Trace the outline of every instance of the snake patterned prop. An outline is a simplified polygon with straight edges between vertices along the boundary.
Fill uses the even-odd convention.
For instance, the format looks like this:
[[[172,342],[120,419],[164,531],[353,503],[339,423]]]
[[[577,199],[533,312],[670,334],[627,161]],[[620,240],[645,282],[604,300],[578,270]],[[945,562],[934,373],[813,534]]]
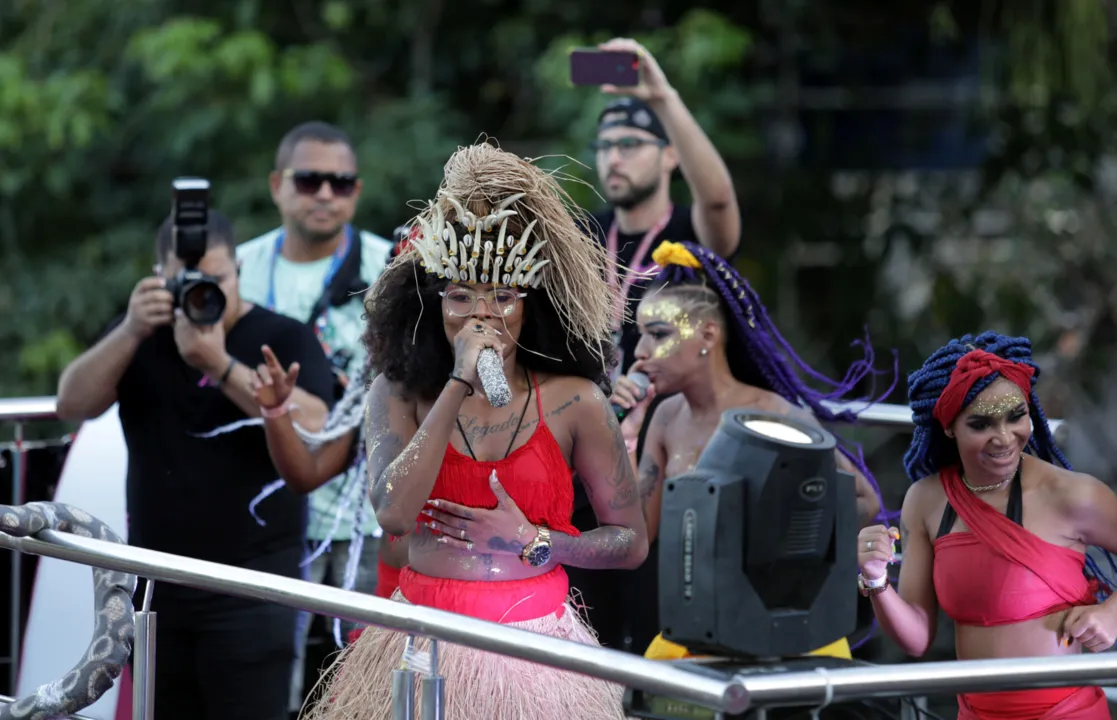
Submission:
[[[41,686],[32,693],[9,704],[0,704],[0,720],[47,720],[68,716],[94,703],[112,686],[130,657],[135,631],[132,597],[137,585],[137,576],[93,567],[95,602],[95,625],[93,638],[82,660],[61,679]],[[61,503],[35,502],[20,506],[0,505],[0,532],[17,537],[30,537],[45,529],[124,544],[123,540],[104,523],[78,508]]]

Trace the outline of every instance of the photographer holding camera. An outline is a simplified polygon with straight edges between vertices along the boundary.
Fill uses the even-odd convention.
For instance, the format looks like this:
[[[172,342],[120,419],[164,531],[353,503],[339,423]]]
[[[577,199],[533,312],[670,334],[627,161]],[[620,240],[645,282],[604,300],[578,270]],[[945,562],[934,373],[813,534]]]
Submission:
[[[64,419],[77,421],[98,417],[116,402],[128,451],[127,496],[128,542],[136,546],[300,579],[307,501],[284,486],[250,509],[254,497],[277,479],[260,422],[245,422],[262,414],[251,389],[256,378],[268,377],[267,363],[290,367],[298,385],[287,404],[268,413],[290,412],[303,427],[321,428],[334,392],[333,372],[312,330],[304,324],[240,300],[233,228],[226,217],[205,207],[205,181],[194,181],[194,196],[177,181],[175,211],[157,232],[158,275],[138,281],[125,314],[113,320],[102,339],[65,369],[58,386],[57,413]],[[160,720],[286,720],[298,614],[292,608],[162,583],[153,592],[153,608],[158,614],[155,702]]]

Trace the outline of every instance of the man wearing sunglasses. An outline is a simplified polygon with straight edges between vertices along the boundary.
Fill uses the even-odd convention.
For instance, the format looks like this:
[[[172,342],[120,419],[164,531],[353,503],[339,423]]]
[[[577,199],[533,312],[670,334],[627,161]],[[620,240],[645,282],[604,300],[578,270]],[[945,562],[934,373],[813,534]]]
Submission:
[[[390,240],[351,225],[362,188],[355,151],[345,131],[324,122],[308,122],[293,129],[281,139],[269,181],[271,194],[282,219],[282,226],[236,248],[241,265],[241,297],[312,326],[338,377],[336,399],[341,396],[349,376],[360,376],[366,357],[361,339],[365,326],[362,298],[386,266],[393,245]],[[351,499],[354,482],[363,485],[363,478],[350,477],[352,469],[310,493],[307,538],[314,555],[308,567],[308,580],[338,587],[345,585],[346,567],[352,540],[360,534],[363,543],[352,589],[371,594],[375,591],[380,531],[366,493],[357,492],[357,502],[364,500],[366,521],[356,529],[357,506]],[[291,701],[292,711],[301,707],[309,617],[303,621]],[[341,637],[348,633],[349,623],[343,623]]]

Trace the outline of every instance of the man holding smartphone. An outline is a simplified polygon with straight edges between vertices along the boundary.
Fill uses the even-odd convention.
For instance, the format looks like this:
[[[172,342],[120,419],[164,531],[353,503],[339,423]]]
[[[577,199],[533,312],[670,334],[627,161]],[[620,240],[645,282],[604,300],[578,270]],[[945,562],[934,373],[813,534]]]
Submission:
[[[614,39],[598,47],[604,53],[632,53],[639,62],[639,78],[635,86],[601,85],[602,91],[619,97],[605,108],[599,118],[597,136],[592,144],[604,196],[611,206],[594,213],[591,230],[623,268],[612,281],[632,308],[636,306],[643,290],[623,269],[644,270],[651,266],[651,255],[663,240],[697,242],[723,257],[731,258],[739,246],[741,223],[734,185],[723,160],[650,53],[633,39]],[[621,322],[619,305],[615,322],[622,354],[620,370],[627,373],[639,337],[633,321]],[[693,198],[693,206],[675,206],[670,199],[670,179],[677,169],[683,174]]]
[[[632,85],[602,84],[601,91],[618,96],[600,115],[594,147],[597,172],[609,207],[594,213],[589,229],[621,266],[610,280],[619,289],[613,324],[621,357],[619,372],[628,373],[639,336],[633,317],[623,318],[624,302],[634,309],[643,295],[643,286],[629,272],[649,269],[653,251],[664,241],[693,241],[728,259],[736,253],[740,237],[740,216],[734,187],[725,163],[652,56],[642,45],[630,39],[614,39],[600,46],[601,57],[596,63],[592,57],[578,59],[578,70],[588,76],[631,75],[621,53],[636,58],[640,70]],[[580,589],[592,624],[604,646],[642,654],[658,625],[641,612],[641,595],[656,589],[648,586],[648,572],[657,561],[654,550],[642,568],[632,571],[609,571],[568,568],[572,586]],[[584,532],[596,528],[596,520],[581,484],[576,482],[573,524]],[[631,410],[645,395],[623,375],[616,382],[613,403]],[[673,205],[670,195],[670,180],[676,169],[682,172],[693,198],[693,206]],[[635,444],[638,424],[624,423],[625,438]],[[651,415],[655,407],[641,408]]]
[[[97,418],[116,403],[128,452],[127,490],[128,538],[130,545],[299,579],[306,501],[284,487],[252,509],[253,498],[278,479],[268,451],[251,384],[265,361],[298,366],[297,387],[287,408],[304,426],[320,428],[332,400],[333,376],[312,331],[302,324],[240,300],[232,225],[223,214],[209,209],[205,252],[196,269],[215,280],[226,300],[224,314],[212,325],[193,324],[177,306],[168,284],[184,266],[174,250],[174,226],[169,217],[158,231],[156,276],[140,279],[131,295],[127,312],[113,320],[100,341],[70,364],[59,379],[57,415],[72,422]],[[298,612],[283,606],[165,583],[154,587],[152,609],[159,614],[154,699],[160,720],[286,720]]]

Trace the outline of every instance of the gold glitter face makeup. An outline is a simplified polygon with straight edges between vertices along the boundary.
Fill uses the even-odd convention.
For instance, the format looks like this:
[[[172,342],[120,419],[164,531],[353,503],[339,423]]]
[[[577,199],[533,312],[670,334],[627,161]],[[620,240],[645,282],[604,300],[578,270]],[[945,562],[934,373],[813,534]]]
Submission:
[[[1005,383],[1003,387],[992,388],[980,394],[965,411],[967,417],[974,417],[978,416],[993,421],[999,421],[1013,413],[1026,409],[1026,400],[1020,389],[1011,383]]]
[[[638,312],[638,324],[643,334],[650,336],[653,343],[652,358],[661,359],[674,355],[684,341],[694,338],[696,334],[696,325],[690,313],[671,297],[647,299],[640,304]]]

